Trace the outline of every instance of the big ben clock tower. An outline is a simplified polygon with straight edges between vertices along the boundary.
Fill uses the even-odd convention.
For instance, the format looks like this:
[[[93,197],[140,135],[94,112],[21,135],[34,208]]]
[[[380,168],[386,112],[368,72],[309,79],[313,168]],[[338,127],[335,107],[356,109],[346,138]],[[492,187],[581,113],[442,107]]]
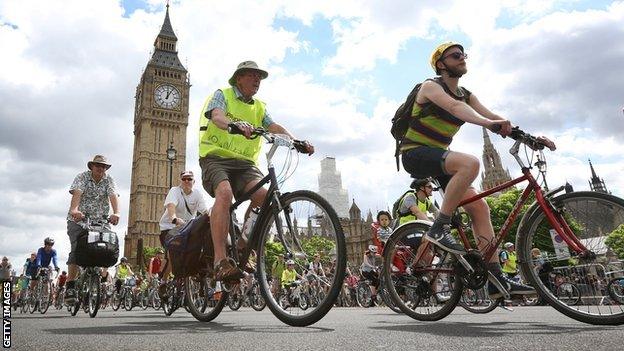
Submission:
[[[136,90],[134,120],[134,141],[128,229],[124,244],[124,253],[133,264],[137,264],[137,249],[140,238],[144,246],[155,247],[160,246],[159,237],[160,232],[158,223],[164,210],[163,203],[169,188],[169,162],[167,158],[167,150],[171,144],[177,151],[177,156],[173,164],[173,180],[185,168],[186,130],[188,123],[189,91],[190,85],[188,73],[179,60],[176,47],[177,39],[171,25],[167,3],[166,14],[162,27],[154,43],[153,54],[142,74]]]

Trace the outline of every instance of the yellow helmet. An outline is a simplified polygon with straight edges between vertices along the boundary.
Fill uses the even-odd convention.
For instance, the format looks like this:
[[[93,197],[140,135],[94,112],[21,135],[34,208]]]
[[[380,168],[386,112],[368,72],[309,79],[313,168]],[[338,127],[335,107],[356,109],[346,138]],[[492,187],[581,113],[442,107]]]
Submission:
[[[441,44],[437,46],[435,50],[432,52],[430,60],[431,67],[432,67],[436,74],[440,74],[438,69],[436,65],[437,63],[440,59],[445,51],[450,48],[455,46],[459,47],[462,51],[463,53],[464,49],[463,46],[456,42],[450,41]]]

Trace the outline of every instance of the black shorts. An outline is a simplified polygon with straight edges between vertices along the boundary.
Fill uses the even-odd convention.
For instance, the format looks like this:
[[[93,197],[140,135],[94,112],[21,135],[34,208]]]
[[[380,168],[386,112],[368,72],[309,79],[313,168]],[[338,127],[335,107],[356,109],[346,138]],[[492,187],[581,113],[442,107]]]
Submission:
[[[420,146],[413,149],[408,150],[402,153],[402,161],[404,169],[410,174],[412,178],[421,179],[431,177],[436,179],[444,190],[453,175],[447,173],[444,164],[446,157],[450,151],[444,149],[426,146]]]

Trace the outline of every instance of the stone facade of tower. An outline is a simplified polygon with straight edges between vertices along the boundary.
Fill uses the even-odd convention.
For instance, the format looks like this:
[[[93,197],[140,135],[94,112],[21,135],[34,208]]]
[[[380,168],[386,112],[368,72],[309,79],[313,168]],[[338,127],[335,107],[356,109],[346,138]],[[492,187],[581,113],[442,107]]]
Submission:
[[[177,151],[177,156],[173,164],[173,173],[174,185],[179,174],[185,167],[186,141],[186,131],[188,123],[189,93],[190,85],[188,73],[179,60],[177,52],[177,38],[172,28],[167,5],[166,15],[160,31],[155,40],[152,56],[143,72],[135,92],[134,135],[134,141],[128,229],[124,244],[124,252],[132,264],[137,264],[137,250],[139,239],[143,239],[143,247],[160,247],[159,237],[160,231],[158,223],[163,212],[163,202],[169,188],[169,162],[165,153],[171,143]]]
[[[349,211],[349,219],[345,218],[341,219],[341,223],[345,236],[348,266],[355,270],[351,272],[356,274],[359,267],[362,262],[364,253],[367,249],[369,245],[373,244],[372,239],[371,225],[373,221],[372,213],[369,211],[366,221],[362,219],[360,210],[354,200]]]
[[[590,180],[589,181],[590,189],[593,191],[605,193],[609,194],[612,193],[608,191],[605,184],[603,179],[598,177],[590,160],[589,159],[589,163],[591,171],[592,176]]]
[[[491,141],[488,134],[487,130],[483,128],[484,145],[482,158],[484,169],[481,175],[481,190],[486,190],[510,180],[511,178],[508,169],[503,168],[500,156]]]
[[[329,202],[336,211],[340,218],[348,218],[348,193],[342,186],[341,175],[336,166],[336,160],[332,157],[326,157],[321,162],[321,172],[318,178],[319,186],[319,194],[329,201]]]

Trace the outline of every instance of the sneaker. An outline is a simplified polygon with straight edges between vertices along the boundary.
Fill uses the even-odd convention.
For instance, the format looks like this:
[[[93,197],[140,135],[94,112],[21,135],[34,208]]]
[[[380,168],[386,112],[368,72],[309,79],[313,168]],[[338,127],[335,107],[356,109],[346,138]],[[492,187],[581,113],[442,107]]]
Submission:
[[[242,271],[236,266],[232,260],[227,259],[223,259],[218,263],[216,267],[215,278],[216,281],[237,281],[243,277]]]
[[[75,289],[67,289],[65,293],[65,295],[64,302],[69,305],[73,305],[75,303],[76,299],[76,293]]]
[[[466,254],[465,248],[461,245],[457,243],[454,239],[451,234],[451,228],[449,224],[445,224],[436,230],[432,227],[423,237],[423,239],[428,241],[446,251],[454,254],[461,255]]]
[[[493,275],[498,281],[507,291],[511,295],[533,295],[537,294],[536,290],[533,287],[513,281],[504,275],[500,274],[493,273]],[[491,299],[497,299],[503,296],[503,294],[492,282],[488,282],[488,292]]]

